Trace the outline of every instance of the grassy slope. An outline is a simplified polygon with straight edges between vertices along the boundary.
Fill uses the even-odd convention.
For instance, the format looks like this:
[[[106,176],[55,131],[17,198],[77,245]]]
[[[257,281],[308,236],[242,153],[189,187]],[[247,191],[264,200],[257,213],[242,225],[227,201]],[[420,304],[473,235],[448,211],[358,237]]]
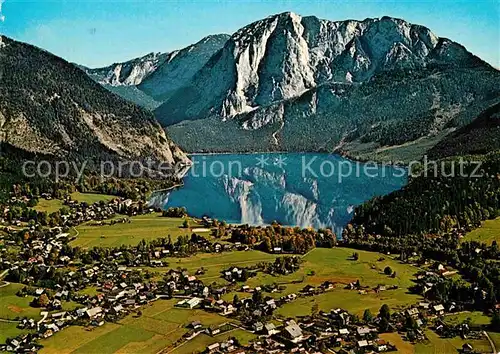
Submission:
[[[110,247],[119,246],[123,244],[128,245],[133,245],[137,244],[143,239],[150,240],[171,235],[173,242],[178,236],[185,235],[191,236],[192,230],[182,228],[183,219],[179,218],[171,218],[161,217],[161,214],[150,214],[148,215],[143,215],[130,218],[131,223],[121,223],[113,225],[99,226],[91,226],[84,224],[78,227],[79,236],[71,244],[72,246],[91,247],[95,246]],[[189,224],[193,228],[200,227],[192,219]]]
[[[490,245],[493,241],[497,241],[497,243],[500,243],[500,218],[493,220],[487,220],[483,222],[482,227],[474,230],[466,235],[463,239],[463,241],[473,241],[471,240],[482,242]]]
[[[345,145],[344,149],[350,157],[361,160],[385,162],[401,162],[408,164],[412,161],[418,161],[425,155],[428,150],[432,148],[447,135],[450,131],[444,131],[434,136],[427,136],[405,144],[394,146],[382,147],[375,143],[364,143],[353,142]]]

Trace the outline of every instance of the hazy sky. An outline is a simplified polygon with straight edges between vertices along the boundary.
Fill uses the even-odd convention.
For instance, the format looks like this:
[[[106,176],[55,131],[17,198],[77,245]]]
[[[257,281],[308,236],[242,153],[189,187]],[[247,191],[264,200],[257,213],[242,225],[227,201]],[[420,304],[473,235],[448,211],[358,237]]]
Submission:
[[[0,0],[0,33],[41,47],[70,61],[93,67],[103,66],[123,61],[155,51],[165,52],[184,47],[209,34],[226,33],[230,34],[243,26],[272,14],[288,11],[292,11],[302,15],[311,15],[330,20],[363,19],[370,17],[392,16],[429,27],[436,35],[449,38],[464,45],[467,49],[498,68],[500,64],[500,0],[460,1],[439,0],[427,1],[326,1],[243,1],[146,1],[48,0]]]

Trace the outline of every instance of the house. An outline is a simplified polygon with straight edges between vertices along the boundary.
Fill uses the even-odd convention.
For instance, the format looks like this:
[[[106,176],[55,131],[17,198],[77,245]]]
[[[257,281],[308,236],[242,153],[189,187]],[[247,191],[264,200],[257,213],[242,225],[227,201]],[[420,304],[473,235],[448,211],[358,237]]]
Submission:
[[[198,321],[193,321],[195,322],[191,322],[190,327],[193,329],[198,329],[202,327],[202,324]]]
[[[252,328],[255,332],[259,332],[263,330],[264,326],[262,322],[255,322],[252,326]]]
[[[463,344],[462,348],[462,352],[466,353],[470,353],[474,350],[471,344],[467,343],[466,343],[464,344]]]
[[[264,328],[264,332],[265,334],[270,336],[276,334],[278,334],[280,331],[276,329],[276,327],[273,323],[269,322],[265,324]]]
[[[433,306],[433,309],[436,314],[440,315],[444,314],[445,309],[443,305],[441,304]]]
[[[179,307],[188,308],[192,309],[200,304],[203,299],[195,297],[191,298],[182,300],[178,302],[175,306]]]
[[[122,305],[121,304],[113,307],[112,306],[112,311],[114,314],[118,314],[122,312],[124,309]]]
[[[417,305],[421,308],[424,309],[429,309],[430,305],[429,303],[425,302],[421,302]]]
[[[358,327],[357,330],[358,335],[362,337],[363,337],[368,334],[372,332],[372,330],[370,328],[366,327]]]
[[[358,340],[357,344],[359,348],[364,348],[368,346],[369,345],[368,342],[369,341],[363,340],[359,341]]]
[[[284,328],[284,330],[282,333],[283,336],[291,341],[295,343],[299,342],[303,337],[302,329],[293,321],[290,321],[290,324]]]
[[[322,285],[321,283],[321,288],[325,291],[330,290],[334,288],[334,283],[333,283],[329,281],[325,281]]]
[[[241,288],[241,292],[250,292],[250,287],[247,285],[243,285]]]
[[[102,312],[102,308],[100,307],[95,307],[90,309],[85,312],[87,316],[89,319],[93,319],[99,316]]]
[[[419,313],[418,309],[416,308],[411,308],[407,310],[408,317],[409,316],[411,317],[414,318],[418,317]]]
[[[343,328],[339,330],[339,334],[343,336],[345,336],[349,335],[350,332],[349,331],[347,328]]]
[[[315,288],[314,287],[310,285],[307,285],[300,291],[305,294],[309,294],[314,293]]]
[[[215,343],[213,344],[212,344],[208,346],[206,351],[209,353],[214,353],[219,349],[220,345],[219,343]]]

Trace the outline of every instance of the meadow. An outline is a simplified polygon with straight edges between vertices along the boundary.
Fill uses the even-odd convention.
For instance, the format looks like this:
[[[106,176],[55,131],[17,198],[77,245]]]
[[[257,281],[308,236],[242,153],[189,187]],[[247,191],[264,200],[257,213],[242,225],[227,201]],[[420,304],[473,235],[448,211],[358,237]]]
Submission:
[[[109,195],[98,194],[90,193],[85,193],[75,192],[70,195],[72,199],[81,202],[85,202],[91,204],[102,201],[108,202],[116,198],[116,197]],[[46,212],[50,214],[60,210],[63,206],[63,201],[58,199],[53,199],[47,200],[43,198],[40,198],[37,205],[33,208],[37,211],[42,212]]]
[[[70,327],[58,333],[51,338],[41,342],[44,346],[41,353],[50,354],[55,353],[59,354],[72,353],[92,354],[121,353],[156,353],[165,348],[175,349],[173,353],[191,353],[203,351],[207,345],[220,341],[228,337],[234,336],[244,343],[254,338],[251,334],[241,330],[233,331],[213,337],[202,335],[176,349],[172,345],[189,331],[185,326],[194,321],[200,321],[204,326],[219,325],[226,323],[227,319],[221,316],[200,310],[179,309],[173,307],[177,300],[159,300],[142,309],[142,316],[138,317],[130,315],[117,323],[107,323],[103,326],[90,330],[80,327]]]
[[[144,215],[136,216],[130,218],[130,223],[118,223],[113,225],[95,226],[90,226],[91,222],[82,224],[76,228],[77,234],[77,238],[71,242],[71,246],[90,247],[98,246],[103,247],[117,247],[123,245],[137,245],[142,239],[151,240],[170,235],[173,242],[180,236],[191,235],[193,229],[203,227],[194,220],[188,218],[190,225],[188,229],[181,227],[185,219],[177,218],[162,217],[160,213]],[[208,231],[200,234],[209,234]]]
[[[10,285],[0,287],[0,319],[12,320],[17,318],[28,317],[37,319],[41,319],[40,313],[40,309],[33,308],[29,305],[33,298],[32,296],[24,297],[20,297],[16,296],[17,292],[24,287],[24,285],[11,283]]]
[[[75,192],[70,195],[72,199],[77,201],[81,203],[85,202],[88,204],[93,204],[101,201],[108,202],[112,200],[118,198],[115,196],[102,194],[90,193],[85,193]]]
[[[466,235],[461,241],[476,241],[485,243],[489,245],[494,241],[500,244],[500,218],[492,220],[487,220],[483,222],[481,227],[474,230]]]

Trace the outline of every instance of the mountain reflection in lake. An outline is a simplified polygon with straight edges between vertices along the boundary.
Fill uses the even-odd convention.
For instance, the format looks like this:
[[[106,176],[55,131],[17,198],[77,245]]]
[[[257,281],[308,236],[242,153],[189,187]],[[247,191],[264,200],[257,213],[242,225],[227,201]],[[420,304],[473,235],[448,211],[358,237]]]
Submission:
[[[155,196],[153,202],[166,208],[183,206],[187,208],[189,214],[196,217],[207,216],[232,223],[240,223],[256,225],[266,224],[276,221],[285,225],[320,228],[331,227],[337,234],[351,219],[354,207],[376,196],[384,195],[401,188],[407,181],[406,172],[401,168],[389,166],[375,166],[351,161],[337,155],[319,154],[289,153],[281,154],[240,154],[196,155],[192,156],[193,165],[184,178],[185,186],[167,194]]]

